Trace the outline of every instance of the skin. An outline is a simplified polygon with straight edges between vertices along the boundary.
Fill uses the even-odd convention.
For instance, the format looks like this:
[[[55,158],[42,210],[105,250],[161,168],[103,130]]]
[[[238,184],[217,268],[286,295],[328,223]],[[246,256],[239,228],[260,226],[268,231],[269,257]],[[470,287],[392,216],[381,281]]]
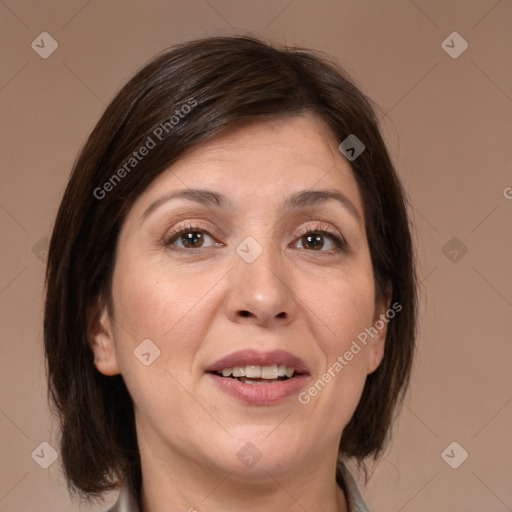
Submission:
[[[244,404],[220,390],[204,372],[206,366],[239,349],[286,350],[307,361],[311,374],[304,389],[308,388],[348,349],[361,331],[374,324],[390,305],[386,300],[377,303],[361,198],[349,164],[337,148],[338,143],[322,120],[308,114],[287,119],[256,123],[224,133],[185,156],[160,175],[134,203],[121,229],[112,287],[113,315],[103,306],[90,326],[90,342],[97,370],[106,375],[122,374],[134,403],[143,478],[141,504],[143,512],[164,510],[255,511],[347,511],[346,499],[335,481],[336,459],[341,433],[356,409],[367,375],[376,369],[384,351],[385,327],[305,406],[294,395],[277,404],[265,406]],[[141,221],[145,209],[166,193],[187,188],[201,188],[226,194],[233,204],[231,210],[178,198],[161,204]],[[335,189],[343,193],[354,206],[359,218],[334,199],[295,211],[282,209],[283,202],[293,191]],[[134,356],[134,349],[147,338],[160,349],[160,356],[147,367]],[[236,253],[236,248],[248,236],[254,237],[264,252],[250,264]],[[204,238],[187,245],[187,238],[176,236],[168,246],[165,241],[172,229],[191,225],[199,225]],[[328,228],[345,238],[348,248],[340,250],[328,234],[320,237],[319,249],[303,235]],[[236,454],[249,441],[263,456],[251,468],[242,464]]]

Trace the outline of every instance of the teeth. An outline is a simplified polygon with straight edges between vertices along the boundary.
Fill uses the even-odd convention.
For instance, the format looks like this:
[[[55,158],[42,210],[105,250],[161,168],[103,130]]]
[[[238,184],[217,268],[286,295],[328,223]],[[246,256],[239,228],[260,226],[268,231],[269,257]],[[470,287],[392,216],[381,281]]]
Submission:
[[[237,366],[238,367],[233,367],[232,371],[233,375],[233,377],[244,377],[245,375],[245,368],[247,367],[243,367]]]
[[[236,366],[232,368],[224,368],[221,372],[224,378],[232,375],[234,377],[245,377],[248,379],[260,379],[258,378],[269,380],[277,379],[279,377],[286,377],[290,378],[294,375],[295,371],[293,368],[282,365],[273,364],[265,366],[256,365]],[[247,379],[243,379],[244,383]]]
[[[278,366],[276,365],[272,365],[270,366],[262,366],[261,369],[261,378],[266,379],[274,379],[278,377]]]
[[[247,378],[261,378],[261,366],[257,365],[253,365],[249,366],[245,366],[245,374]]]

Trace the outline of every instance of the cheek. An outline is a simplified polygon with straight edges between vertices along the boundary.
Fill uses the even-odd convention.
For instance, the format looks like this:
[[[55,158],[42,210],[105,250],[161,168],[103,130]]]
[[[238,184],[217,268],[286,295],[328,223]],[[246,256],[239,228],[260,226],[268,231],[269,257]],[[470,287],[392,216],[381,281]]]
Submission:
[[[144,339],[150,339],[160,350],[158,366],[169,368],[174,374],[189,374],[194,357],[211,321],[212,311],[211,297],[208,293],[220,278],[216,273],[185,272],[175,268],[169,268],[168,262],[158,261],[152,262],[142,258],[118,262],[113,282],[113,294],[116,322],[116,350],[124,364],[124,369],[128,370],[135,362],[138,369],[138,362],[133,357],[133,351]]]
[[[161,419],[171,417],[176,407],[194,410],[188,394],[183,392],[181,385],[188,386],[192,364],[201,338],[202,324],[198,322],[194,307],[205,293],[200,284],[200,276],[189,275],[186,279],[168,275],[154,264],[120,261],[113,278],[113,296],[115,307],[115,328],[116,352],[125,383],[136,406],[156,429]],[[154,345],[146,343],[144,353],[149,352],[150,364],[146,366],[136,355],[142,353],[138,347],[149,339]],[[158,355],[153,361],[154,353]]]
[[[374,290],[373,275],[370,267],[363,267],[360,272],[352,272],[348,275],[343,275],[325,282],[321,288],[316,291],[314,301],[310,303],[314,309],[315,315],[325,327],[322,331],[327,334],[322,337],[325,351],[331,356],[342,354],[349,348],[353,340],[366,328],[371,325],[374,313]]]
[[[166,333],[170,334],[180,320],[184,318],[192,306],[197,300],[199,279],[192,275],[185,281],[162,271],[157,265],[152,265],[146,261],[136,262],[127,261],[119,263],[114,276],[114,302],[116,306],[116,319],[125,323],[133,337],[154,337],[161,340],[165,337]]]
[[[325,429],[334,435],[344,427],[357,407],[367,376],[368,346],[358,341],[358,335],[371,325],[374,313],[374,288],[372,271],[369,263],[357,272],[335,276],[316,291],[314,297],[310,297],[308,305],[314,314],[309,317],[316,319],[317,328],[316,337],[319,347],[323,353],[323,365],[319,368],[315,379],[302,397],[303,403],[310,402],[310,407],[328,410],[330,421],[325,424]]]

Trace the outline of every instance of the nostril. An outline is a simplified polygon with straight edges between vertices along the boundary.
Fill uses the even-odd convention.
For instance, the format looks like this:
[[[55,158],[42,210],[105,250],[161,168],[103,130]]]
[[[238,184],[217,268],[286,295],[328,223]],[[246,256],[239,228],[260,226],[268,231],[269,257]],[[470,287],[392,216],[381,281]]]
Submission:
[[[242,311],[240,312],[241,316],[245,317],[250,316],[250,312],[243,310],[245,311]]]

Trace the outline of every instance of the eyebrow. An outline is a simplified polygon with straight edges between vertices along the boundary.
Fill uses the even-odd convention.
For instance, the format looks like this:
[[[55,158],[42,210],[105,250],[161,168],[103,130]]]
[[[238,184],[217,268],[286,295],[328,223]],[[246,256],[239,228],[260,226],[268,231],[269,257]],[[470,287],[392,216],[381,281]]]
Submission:
[[[327,189],[325,190],[304,190],[290,195],[285,201],[283,205],[284,209],[297,209],[321,204],[331,200],[338,201],[359,223],[363,223],[361,217],[357,209],[347,196],[340,191],[335,189]],[[144,212],[141,218],[142,223],[149,215],[163,204],[172,200],[181,199],[185,199],[214,207],[229,208],[233,205],[226,195],[220,193],[202,189],[184,189],[171,192],[164,195],[149,205]]]

